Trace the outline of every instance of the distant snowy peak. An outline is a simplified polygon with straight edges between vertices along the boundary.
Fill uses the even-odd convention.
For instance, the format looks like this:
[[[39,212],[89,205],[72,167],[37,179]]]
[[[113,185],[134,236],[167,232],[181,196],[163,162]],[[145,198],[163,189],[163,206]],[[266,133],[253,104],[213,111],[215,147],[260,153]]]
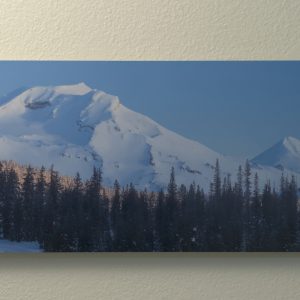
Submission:
[[[287,169],[295,172],[300,173],[300,140],[293,137],[286,137],[276,144],[256,157],[252,160],[253,162],[261,165],[265,165],[275,167],[282,170]]]
[[[296,157],[300,158],[300,140],[297,139],[293,137],[287,137],[283,139],[283,144],[287,150],[288,151],[295,156],[298,156]]]

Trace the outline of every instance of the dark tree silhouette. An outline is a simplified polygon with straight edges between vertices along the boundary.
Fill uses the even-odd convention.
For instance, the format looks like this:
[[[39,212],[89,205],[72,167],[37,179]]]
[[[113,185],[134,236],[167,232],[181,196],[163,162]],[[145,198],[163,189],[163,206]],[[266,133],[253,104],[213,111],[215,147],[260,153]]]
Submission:
[[[169,185],[159,192],[138,191],[132,184],[122,189],[116,180],[113,191],[107,191],[102,186],[102,175],[100,170],[95,168],[90,179],[83,183],[79,173],[67,184],[52,167],[49,171],[41,168],[38,172],[29,166],[20,178],[14,168],[5,168],[0,163],[0,238],[16,241],[38,241],[44,251],[92,252],[101,251],[222,251],[230,252],[247,251],[300,251],[300,215],[298,201],[298,191],[295,177],[288,178],[282,175],[279,193],[267,182],[261,189],[257,173],[252,177],[250,163],[246,162],[244,170],[239,166],[236,182],[232,181],[231,176],[226,173],[223,179],[218,159],[215,166],[209,194],[205,194],[201,188],[194,183],[188,186],[183,185],[177,186],[174,167],[171,171]]]

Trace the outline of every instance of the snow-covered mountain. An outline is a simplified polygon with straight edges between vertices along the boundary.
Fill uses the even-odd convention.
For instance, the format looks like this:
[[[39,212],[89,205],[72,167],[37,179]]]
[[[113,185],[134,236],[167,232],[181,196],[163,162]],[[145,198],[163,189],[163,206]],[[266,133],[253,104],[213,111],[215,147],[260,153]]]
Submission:
[[[169,180],[170,169],[174,165],[177,182],[188,184],[194,181],[199,184],[207,190],[213,175],[215,160],[219,159],[223,174],[228,173],[235,174],[239,164],[245,164],[238,160],[224,156],[195,141],[187,139],[165,128],[142,114],[133,111],[122,105],[117,97],[89,87],[83,83],[73,85],[49,87],[38,87],[18,90],[0,100],[0,160],[14,160],[19,163],[50,167],[52,163],[61,174],[73,176],[78,170],[85,179],[91,175],[94,165],[102,168],[105,184],[111,186],[116,178],[123,185],[133,182],[139,188],[147,187],[151,189],[165,187]],[[254,159],[254,169],[263,180],[268,178],[275,182],[279,180],[282,171],[272,165],[262,167],[258,164],[266,164],[266,161]]]
[[[300,174],[300,140],[293,137],[286,137],[273,146],[262,153],[253,159],[253,162],[258,164],[270,166],[277,168],[281,170],[285,170],[285,169],[293,171]]]

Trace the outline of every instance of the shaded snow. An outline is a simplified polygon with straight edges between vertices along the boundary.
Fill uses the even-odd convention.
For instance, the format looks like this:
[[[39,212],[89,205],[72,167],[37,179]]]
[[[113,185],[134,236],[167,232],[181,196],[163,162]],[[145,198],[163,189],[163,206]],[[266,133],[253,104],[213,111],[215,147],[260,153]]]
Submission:
[[[39,248],[39,244],[36,242],[15,242],[7,240],[0,239],[0,253],[32,253],[41,252],[43,251]]]

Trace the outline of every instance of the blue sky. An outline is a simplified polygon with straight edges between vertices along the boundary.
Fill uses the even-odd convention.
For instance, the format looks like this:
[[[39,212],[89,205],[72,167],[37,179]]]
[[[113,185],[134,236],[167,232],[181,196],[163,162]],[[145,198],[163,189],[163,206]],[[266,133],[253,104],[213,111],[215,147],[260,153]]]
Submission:
[[[223,154],[251,158],[285,136],[293,136],[300,139],[300,62],[277,62],[272,62],[0,62],[0,94],[5,94],[19,87],[29,87],[39,85],[49,85],[72,84],[80,82],[84,82],[90,86],[118,96],[123,104],[130,108],[146,115],[168,128],[187,137],[198,141]]]

